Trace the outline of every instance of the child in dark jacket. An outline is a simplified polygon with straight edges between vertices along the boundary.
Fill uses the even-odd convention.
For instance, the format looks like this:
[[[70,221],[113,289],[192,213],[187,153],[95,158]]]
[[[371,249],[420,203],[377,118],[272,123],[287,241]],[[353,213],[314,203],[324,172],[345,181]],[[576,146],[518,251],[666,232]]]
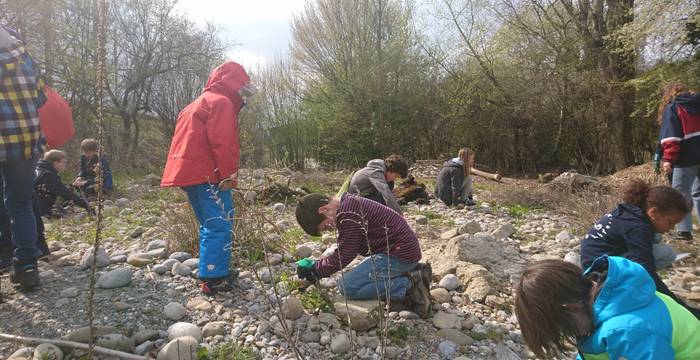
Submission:
[[[58,174],[67,168],[67,156],[65,152],[58,150],[50,150],[44,154],[43,159],[38,161],[36,167],[34,183],[34,189],[35,195],[38,201],[39,211],[42,216],[53,215],[53,208],[58,196],[78,206],[85,208],[90,214],[92,211],[88,202],[71,191],[63,184]]]
[[[627,185],[624,194],[624,202],[600,219],[589,231],[581,243],[581,262],[584,269],[589,267],[596,258],[604,255],[625,257],[642,265],[653,279],[658,291],[672,298],[692,312],[696,317],[700,318],[700,310],[690,307],[677,297],[663,282],[657,273],[653,248],[656,233],[665,233],[672,229],[674,225],[681,221],[690,210],[686,201],[682,194],[667,186],[651,186],[639,180],[634,180]]]
[[[437,177],[436,181],[435,196],[440,199],[448,206],[473,206],[477,204],[473,201],[471,169],[474,165],[475,154],[470,148],[461,148],[458,153],[458,157],[452,159],[445,162]]]
[[[73,186],[90,195],[96,195],[97,191],[96,186],[98,155],[99,144],[95,139],[89,138],[83,140],[80,146],[82,154],[80,160],[80,171],[77,178],[73,182]],[[112,174],[107,157],[104,154],[99,160],[103,174],[103,191],[108,192],[112,190],[113,186]]]

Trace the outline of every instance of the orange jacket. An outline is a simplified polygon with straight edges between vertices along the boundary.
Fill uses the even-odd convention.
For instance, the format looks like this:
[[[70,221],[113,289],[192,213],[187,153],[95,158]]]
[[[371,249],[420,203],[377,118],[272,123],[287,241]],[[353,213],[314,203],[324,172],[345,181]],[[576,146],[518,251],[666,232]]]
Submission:
[[[161,183],[161,187],[183,187],[208,183],[215,184],[237,172],[239,164],[240,151],[237,115],[243,105],[243,100],[237,91],[249,82],[249,78],[242,66],[233,62],[226,62],[213,70],[201,95],[180,112],[167,159]]]

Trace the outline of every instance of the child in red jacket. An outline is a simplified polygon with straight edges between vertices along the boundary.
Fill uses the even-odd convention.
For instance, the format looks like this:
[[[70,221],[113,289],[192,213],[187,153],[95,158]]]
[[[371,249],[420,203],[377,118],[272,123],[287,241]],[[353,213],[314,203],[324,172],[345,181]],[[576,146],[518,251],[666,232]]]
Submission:
[[[234,277],[230,267],[234,206],[230,190],[236,186],[240,152],[238,122],[237,116],[244,104],[243,97],[255,94],[255,88],[250,85],[249,78],[242,66],[233,62],[227,62],[214,69],[209,78],[203,93],[180,112],[163,175],[161,187],[181,187],[187,194],[190,203],[200,224],[200,246],[199,277],[202,281],[201,288],[203,293],[207,295],[230,290]]]

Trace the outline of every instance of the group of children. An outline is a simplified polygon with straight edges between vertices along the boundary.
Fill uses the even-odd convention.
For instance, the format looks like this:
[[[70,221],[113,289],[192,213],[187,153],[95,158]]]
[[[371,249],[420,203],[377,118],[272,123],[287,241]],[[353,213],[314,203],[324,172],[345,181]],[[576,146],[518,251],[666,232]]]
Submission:
[[[44,225],[42,217],[58,217],[63,214],[65,206],[75,205],[83,208],[90,214],[94,213],[88,201],[88,197],[96,195],[96,173],[98,142],[94,139],[88,138],[81,141],[80,171],[77,177],[70,186],[66,186],[59,175],[68,168],[68,157],[64,151],[53,149],[44,153],[41,159],[37,161],[33,180],[34,195],[32,201],[32,208],[36,223],[38,258],[48,255],[49,251],[44,234]],[[13,263],[13,253],[15,246],[12,241],[11,230],[11,220],[3,208],[0,214],[0,269],[4,269]],[[103,190],[107,192],[111,191],[113,185],[111,172],[107,158],[103,156],[101,160],[103,172]],[[59,198],[63,200],[60,204],[56,202]],[[81,195],[76,194],[77,190]]]
[[[539,358],[557,357],[566,351],[570,343],[577,348],[581,359],[700,359],[700,310],[687,304],[675,295],[659,277],[657,270],[662,264],[655,249],[660,234],[668,232],[678,223],[676,239],[692,240],[692,208],[700,209],[700,135],[700,95],[677,83],[666,87],[660,106],[661,144],[664,174],[671,176],[673,187],[653,186],[637,180],[630,182],[624,192],[623,202],[596,223],[581,242],[581,267],[560,260],[548,260],[535,263],[523,273],[515,292],[515,312],[526,344]]]

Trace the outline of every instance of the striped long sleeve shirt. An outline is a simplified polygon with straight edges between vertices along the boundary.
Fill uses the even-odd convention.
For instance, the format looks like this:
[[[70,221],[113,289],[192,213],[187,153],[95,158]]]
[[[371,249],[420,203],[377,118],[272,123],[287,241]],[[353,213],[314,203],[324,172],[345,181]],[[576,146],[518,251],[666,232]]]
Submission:
[[[43,143],[40,131],[38,109],[46,100],[43,88],[43,82],[36,64],[26,50],[22,41],[17,40],[14,44],[0,48],[0,162],[26,160],[39,155],[42,150]]]
[[[366,256],[373,254],[386,253],[392,256],[396,256],[401,262],[418,262],[421,258],[421,250],[416,235],[402,216],[392,209],[371,200],[347,193],[342,196],[336,218],[336,226],[338,233],[337,243],[338,247],[332,255],[318,261],[315,266],[316,271],[323,277],[327,277],[345,267],[359,255]]]

